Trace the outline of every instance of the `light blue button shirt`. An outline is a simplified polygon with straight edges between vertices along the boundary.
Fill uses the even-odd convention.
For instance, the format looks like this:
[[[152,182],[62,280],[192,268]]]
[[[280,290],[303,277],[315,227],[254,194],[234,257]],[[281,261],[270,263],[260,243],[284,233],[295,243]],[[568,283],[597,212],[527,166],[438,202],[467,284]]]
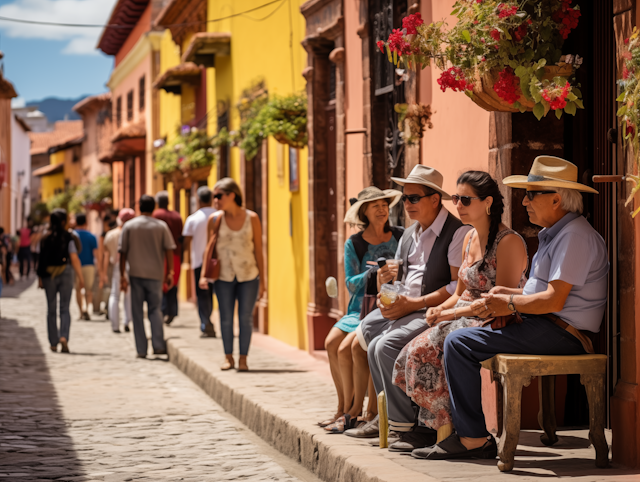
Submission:
[[[539,249],[533,258],[531,274],[523,290],[524,296],[546,291],[549,281],[560,280],[572,285],[563,309],[555,314],[577,329],[598,332],[602,321],[607,299],[608,276],[609,266],[607,249],[603,239],[584,217],[574,213],[568,213],[551,227],[543,229],[539,234]]]

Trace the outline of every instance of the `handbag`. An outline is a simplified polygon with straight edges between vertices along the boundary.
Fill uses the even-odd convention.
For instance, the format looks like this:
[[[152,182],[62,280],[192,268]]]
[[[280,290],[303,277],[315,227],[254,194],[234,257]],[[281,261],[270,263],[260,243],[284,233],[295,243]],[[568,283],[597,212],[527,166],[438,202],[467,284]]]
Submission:
[[[206,246],[204,258],[204,277],[208,279],[212,282],[216,281],[219,277],[220,269],[219,259],[217,257],[216,247],[218,234],[222,216],[214,217],[214,231]]]

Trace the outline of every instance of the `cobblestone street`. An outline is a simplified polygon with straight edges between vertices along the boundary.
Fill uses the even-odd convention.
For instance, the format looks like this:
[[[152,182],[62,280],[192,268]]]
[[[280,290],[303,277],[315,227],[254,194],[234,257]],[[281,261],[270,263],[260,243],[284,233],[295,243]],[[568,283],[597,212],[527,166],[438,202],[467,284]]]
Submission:
[[[0,322],[0,480],[21,481],[57,480],[99,481],[225,481],[229,480],[278,481],[318,480],[267,445],[240,423],[225,412],[163,356],[144,360],[135,358],[132,333],[114,334],[104,317],[94,317],[93,321],[78,321],[78,309],[73,298],[69,355],[49,352],[46,331],[44,293],[30,280],[5,288],[0,304],[2,318]]]

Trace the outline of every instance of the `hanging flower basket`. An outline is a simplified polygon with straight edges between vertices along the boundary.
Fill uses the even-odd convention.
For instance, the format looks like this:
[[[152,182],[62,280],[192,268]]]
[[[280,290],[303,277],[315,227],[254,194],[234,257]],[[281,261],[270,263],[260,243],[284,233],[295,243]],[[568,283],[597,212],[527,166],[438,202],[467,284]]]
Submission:
[[[571,6],[573,0],[457,0],[450,15],[457,17],[457,24],[447,31],[445,21],[425,25],[419,12],[403,19],[403,29],[394,29],[386,42],[381,40],[376,43],[380,51],[388,56],[389,61],[400,68],[421,69],[433,62],[443,72],[437,81],[442,91],[464,92],[479,106],[490,111],[522,112],[532,111],[539,120],[552,109],[559,119],[564,111],[574,116],[578,108],[583,108],[579,86],[575,81],[574,72],[583,61],[579,56],[563,55],[561,49],[571,30],[576,28],[581,15],[579,6]]]
[[[188,166],[180,170],[184,178],[188,178],[193,181],[201,181],[207,179],[209,175],[211,170],[211,166],[205,166],[193,168]]]
[[[417,103],[409,104],[395,104],[394,109],[399,115],[399,128],[403,131],[403,135],[406,135],[405,127],[408,128],[409,135],[404,138],[406,144],[410,146],[416,145],[423,138],[425,129],[428,127],[430,129],[434,127],[431,121],[432,114],[431,106]]]
[[[488,111],[513,112],[512,113],[525,111],[532,112],[536,104],[533,98],[526,98],[521,89],[516,92],[519,96],[517,100],[520,104],[520,108],[514,108],[515,102],[511,104],[499,96],[494,87],[499,78],[500,71],[494,70],[481,76],[476,69],[471,100],[482,108]],[[551,82],[556,77],[562,77],[566,78],[571,76],[574,70],[572,65],[562,63],[559,65],[545,66],[541,81],[545,80]]]
[[[302,148],[306,145],[307,137],[306,132],[300,132],[295,139],[290,139],[286,133],[275,133],[274,138],[280,143],[289,145],[295,148]]]

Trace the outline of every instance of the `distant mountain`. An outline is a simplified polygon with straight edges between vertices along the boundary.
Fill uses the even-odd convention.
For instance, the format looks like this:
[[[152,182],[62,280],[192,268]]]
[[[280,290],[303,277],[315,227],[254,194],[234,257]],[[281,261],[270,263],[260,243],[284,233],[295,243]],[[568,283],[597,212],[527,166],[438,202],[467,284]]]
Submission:
[[[85,98],[86,94],[75,99],[46,98],[40,101],[30,101],[25,104],[28,106],[38,106],[38,110],[44,113],[51,124],[56,121],[65,120],[65,115],[67,120],[79,120],[80,116],[72,110],[72,107],[81,100]]]

